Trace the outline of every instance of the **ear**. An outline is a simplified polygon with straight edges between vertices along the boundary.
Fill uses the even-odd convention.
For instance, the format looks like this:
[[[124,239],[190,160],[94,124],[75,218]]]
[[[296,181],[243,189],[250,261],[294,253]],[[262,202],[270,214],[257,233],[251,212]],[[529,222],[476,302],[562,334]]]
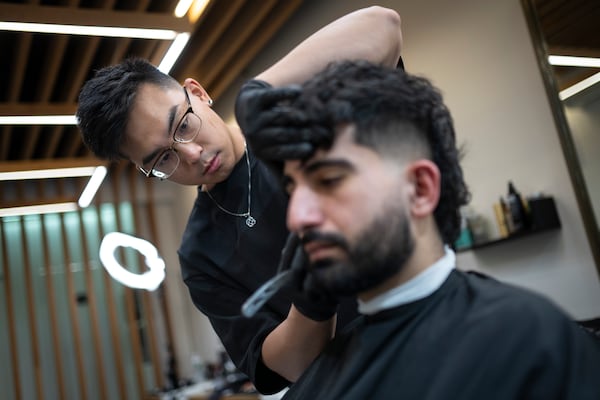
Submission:
[[[410,203],[410,208],[412,215],[418,218],[432,215],[438,204],[440,196],[441,180],[441,175],[438,166],[430,160],[425,159],[421,159],[411,163],[407,168],[407,172],[409,180],[413,185],[413,191]]]
[[[188,91],[190,94],[195,96],[199,98],[204,102],[209,103],[207,104],[212,104],[212,100],[204,88],[195,79],[191,78],[186,78],[183,85]]]

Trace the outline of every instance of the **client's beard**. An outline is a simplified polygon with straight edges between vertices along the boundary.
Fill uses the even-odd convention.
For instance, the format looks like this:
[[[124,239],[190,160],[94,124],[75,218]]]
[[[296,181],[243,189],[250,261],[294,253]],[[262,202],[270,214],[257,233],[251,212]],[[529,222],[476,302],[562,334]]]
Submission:
[[[310,273],[313,277],[313,282],[323,290],[335,296],[344,296],[355,295],[373,288],[399,272],[413,252],[414,248],[414,241],[411,235],[409,223],[404,209],[399,213],[397,209],[393,212],[384,212],[373,220],[357,239],[352,247],[341,235],[312,231],[306,232],[303,238],[304,242],[316,240],[340,247],[348,256],[347,260],[323,259],[310,265]]]

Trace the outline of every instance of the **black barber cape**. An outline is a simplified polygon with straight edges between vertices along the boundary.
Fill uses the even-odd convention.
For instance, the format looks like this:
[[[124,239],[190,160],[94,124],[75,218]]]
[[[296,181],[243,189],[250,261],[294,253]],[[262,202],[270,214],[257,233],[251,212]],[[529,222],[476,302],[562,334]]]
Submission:
[[[364,400],[383,399],[436,400],[499,399],[550,400],[555,399],[600,400],[600,343],[551,303],[535,294],[503,284],[482,275],[454,270],[440,289],[423,299],[360,318],[350,330],[336,337],[296,384],[291,387],[283,399],[329,400]]]

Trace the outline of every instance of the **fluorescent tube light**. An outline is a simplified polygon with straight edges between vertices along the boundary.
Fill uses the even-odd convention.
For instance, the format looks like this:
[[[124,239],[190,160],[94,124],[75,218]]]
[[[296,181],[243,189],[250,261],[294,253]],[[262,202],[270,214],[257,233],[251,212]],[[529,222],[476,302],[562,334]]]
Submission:
[[[90,26],[80,25],[45,24],[39,23],[4,22],[0,22],[0,30],[25,32],[44,33],[79,35],[93,36],[116,37],[151,39],[172,40],[177,36],[177,32],[172,30],[162,29],[129,28],[123,27]]]
[[[68,202],[66,203],[59,203],[28,206],[5,208],[0,209],[0,217],[19,216],[37,214],[55,213],[68,212],[77,210],[77,204],[74,202]]]
[[[193,4],[188,12],[188,19],[193,23],[197,22],[200,17],[204,12],[210,0],[194,0]]]
[[[559,93],[559,97],[561,100],[565,100],[570,97],[599,82],[600,82],[600,72],[599,72],[563,90]]]
[[[548,55],[548,60],[551,65],[558,66],[566,66],[585,67],[600,68],[600,58],[570,56],[569,56]]]
[[[0,181],[7,180],[16,180],[41,179],[75,177],[92,176],[99,166],[91,166],[89,167],[81,167],[63,168],[47,169],[20,171],[0,172]]]
[[[35,115],[33,116],[0,116],[0,125],[77,125],[77,120],[75,115]]]
[[[96,167],[94,172],[90,178],[86,186],[80,196],[78,201],[78,205],[82,208],[89,206],[92,200],[104,179],[107,173],[107,168],[103,166],[98,166],[100,167]]]
[[[187,13],[189,9],[192,4],[193,0],[179,0],[178,4],[177,4],[175,9],[174,12],[175,17],[179,18],[183,17]]]
[[[165,74],[168,74],[176,61],[185,47],[190,37],[190,33],[179,33],[171,45],[157,68]]]
[[[72,211],[77,210],[77,205],[82,208],[88,207],[104,179],[107,174],[107,168],[104,166],[93,166],[89,167],[83,167],[63,168],[20,171],[0,172],[0,180],[16,180],[39,179],[77,177],[91,176],[86,186],[80,196],[78,203],[72,202],[19,207],[15,207],[0,209],[0,217],[47,213]]]

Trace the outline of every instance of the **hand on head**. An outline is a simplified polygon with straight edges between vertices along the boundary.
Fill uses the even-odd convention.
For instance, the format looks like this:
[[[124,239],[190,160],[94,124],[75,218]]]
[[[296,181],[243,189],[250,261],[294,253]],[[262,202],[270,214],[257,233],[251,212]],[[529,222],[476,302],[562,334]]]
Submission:
[[[291,106],[294,100],[301,92],[301,87],[297,85],[291,85],[275,89],[265,82],[252,79],[243,86],[236,101],[236,117],[250,147],[257,157],[271,165],[277,172],[281,172],[283,161],[291,159],[304,159],[310,157],[318,147],[331,142],[334,134],[300,109]]]

